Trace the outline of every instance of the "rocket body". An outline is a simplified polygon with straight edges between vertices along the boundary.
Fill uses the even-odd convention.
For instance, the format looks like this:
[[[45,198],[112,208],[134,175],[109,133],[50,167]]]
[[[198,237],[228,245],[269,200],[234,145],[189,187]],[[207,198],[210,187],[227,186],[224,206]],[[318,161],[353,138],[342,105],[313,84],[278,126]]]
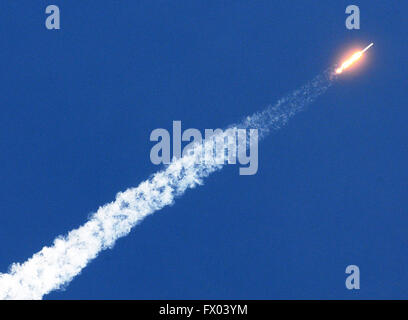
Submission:
[[[367,51],[372,45],[373,47],[373,43],[370,44],[365,48],[360,52],[363,53]]]

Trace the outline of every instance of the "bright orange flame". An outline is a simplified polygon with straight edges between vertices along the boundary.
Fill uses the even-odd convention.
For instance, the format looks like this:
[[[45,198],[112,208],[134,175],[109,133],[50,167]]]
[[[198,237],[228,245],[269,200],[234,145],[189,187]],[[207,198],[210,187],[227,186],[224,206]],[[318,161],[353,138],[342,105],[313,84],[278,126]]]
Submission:
[[[356,61],[360,59],[360,58],[363,54],[363,51],[359,51],[355,53],[348,59],[349,60],[344,61],[340,67],[336,69],[335,73],[339,74],[343,72],[343,70],[347,69],[350,66]]]

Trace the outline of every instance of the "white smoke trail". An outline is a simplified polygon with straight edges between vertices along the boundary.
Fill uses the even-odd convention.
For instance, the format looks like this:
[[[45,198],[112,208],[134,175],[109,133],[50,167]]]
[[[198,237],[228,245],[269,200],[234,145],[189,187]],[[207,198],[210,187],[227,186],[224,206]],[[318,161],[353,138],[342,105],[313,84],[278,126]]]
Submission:
[[[204,145],[196,145],[192,150],[193,152],[174,161],[167,167],[136,187],[117,194],[115,201],[100,207],[86,223],[77,229],[70,231],[67,235],[56,238],[52,246],[44,248],[22,264],[14,263],[7,274],[0,274],[0,299],[40,299],[46,294],[61,287],[70,282],[93,259],[103,250],[112,247],[117,239],[127,235],[135,225],[148,215],[172,203],[176,197],[182,195],[186,190],[202,183],[203,178],[207,177],[210,173],[222,168],[223,164],[218,164],[215,158],[212,162],[207,157],[204,164],[201,157],[203,150],[214,146],[205,141]],[[271,130],[280,128],[294,115],[325,91],[331,85],[330,72],[325,72],[298,90],[282,99],[277,104],[247,118],[241,123],[229,128],[258,128],[259,137],[265,137]]]

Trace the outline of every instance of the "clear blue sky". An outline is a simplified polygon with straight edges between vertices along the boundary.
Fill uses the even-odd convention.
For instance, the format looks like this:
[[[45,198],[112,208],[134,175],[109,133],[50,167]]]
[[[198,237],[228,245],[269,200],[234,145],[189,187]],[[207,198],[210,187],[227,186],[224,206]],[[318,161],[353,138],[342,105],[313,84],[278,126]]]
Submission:
[[[98,206],[113,200],[117,192],[138,184],[159,169],[150,160],[150,132],[156,128],[171,128],[172,120],[182,120],[183,128],[221,128],[274,102],[338,61],[347,50],[376,43],[357,70],[345,75],[309,108],[259,145],[259,172],[253,176],[239,176],[237,166],[229,166],[208,178],[204,186],[189,191],[173,205],[149,217],[111,250],[103,252],[64,290],[47,295],[48,299],[173,299],[394,298],[408,298],[408,237],[407,58],[408,2],[398,1],[270,1],[52,1],[2,1],[0,5],[0,71],[0,272],[6,272],[10,263],[24,261],[57,236],[81,225]],[[344,27],[345,6],[358,3],[361,11],[361,30],[351,32]],[[361,272],[361,290],[352,292],[345,289],[345,267],[350,264],[359,265]],[[57,4],[61,11],[61,31],[50,31],[45,28],[45,6]]]

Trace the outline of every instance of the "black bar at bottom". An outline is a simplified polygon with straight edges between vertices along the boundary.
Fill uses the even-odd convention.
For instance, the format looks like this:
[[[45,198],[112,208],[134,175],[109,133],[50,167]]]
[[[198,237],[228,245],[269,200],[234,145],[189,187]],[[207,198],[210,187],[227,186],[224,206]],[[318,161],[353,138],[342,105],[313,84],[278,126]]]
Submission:
[[[102,315],[108,318],[113,314],[115,319],[160,319],[164,320],[191,319],[279,319],[289,316],[304,316],[303,311],[307,314],[322,314],[331,319],[332,315],[347,317],[356,313],[354,309],[362,307],[372,313],[384,309],[388,313],[392,308],[394,312],[397,306],[406,309],[408,305],[407,301],[356,300],[352,301],[340,300],[311,300],[297,300],[293,301],[283,300],[114,300],[106,301],[84,300],[80,301],[66,300],[64,301],[0,301],[0,308],[12,307],[13,316],[18,316],[20,312],[28,312],[34,315],[38,310],[41,314],[70,316],[76,319],[88,313],[94,317]]]

